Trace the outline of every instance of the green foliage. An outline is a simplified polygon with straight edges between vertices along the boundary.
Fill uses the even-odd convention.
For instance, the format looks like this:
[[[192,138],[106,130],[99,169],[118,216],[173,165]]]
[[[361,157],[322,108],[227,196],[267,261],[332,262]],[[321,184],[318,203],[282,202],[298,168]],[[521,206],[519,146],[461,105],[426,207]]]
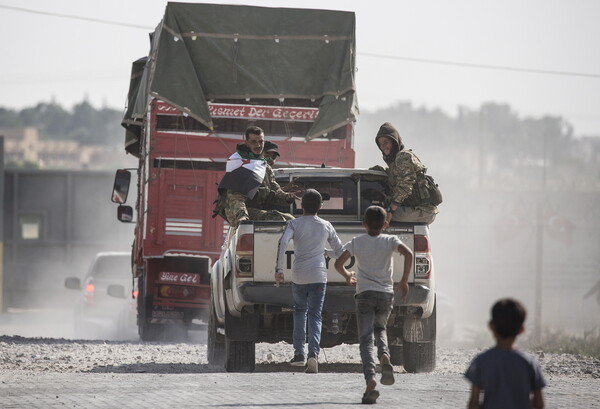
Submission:
[[[529,351],[541,351],[546,353],[567,354],[581,355],[600,359],[600,325],[590,330],[585,331],[583,336],[573,334],[563,330],[559,330],[543,329],[540,341],[536,340],[531,332],[527,331],[523,334],[517,337],[516,342],[518,348]],[[468,328],[466,330],[468,335],[461,341],[455,343],[457,347],[483,349],[492,347],[495,343],[491,333],[488,328]]]
[[[385,122],[391,122],[398,130],[406,147],[414,150],[427,165],[430,172],[442,186],[462,186],[489,189],[540,189],[543,184],[547,190],[600,190],[600,137],[575,138],[573,127],[564,118],[556,116],[545,116],[537,118],[520,116],[506,104],[486,103],[476,110],[460,107],[454,117],[437,109],[418,108],[405,101],[391,107],[372,112],[361,112],[356,128],[355,149],[357,153],[357,166],[369,167],[382,162],[380,153],[375,146],[374,138],[380,125]]]
[[[561,117],[549,116],[538,118],[520,116],[506,104],[486,103],[476,110],[460,107],[454,117],[440,110],[414,106],[408,102],[400,102],[392,106],[373,112],[361,112],[355,130],[355,146],[358,167],[369,167],[381,162],[381,156],[375,145],[374,137],[381,124],[388,121],[393,123],[399,131],[406,146],[414,150],[428,166],[431,174],[444,185],[452,184],[496,189],[539,188],[544,177],[546,189],[570,189],[600,190],[600,138],[576,138],[572,126]],[[96,109],[85,100],[68,111],[54,103],[43,103],[18,111],[0,108],[0,127],[36,126],[43,140],[72,140],[84,145],[97,145],[119,149],[123,148],[125,132],[121,126],[122,112],[108,108]]]
[[[23,126],[20,118],[17,112],[13,110],[10,110],[0,107],[0,126],[5,127],[16,127]]]
[[[588,356],[595,358],[600,359],[600,334],[597,327],[594,334],[594,330],[581,337],[571,335],[562,330],[549,331],[542,335],[542,339],[538,341],[529,340],[524,344],[528,350],[540,350],[549,353],[564,353]]]
[[[20,111],[16,111],[0,108],[0,127],[22,127],[26,126],[37,127],[41,138],[48,140],[74,140],[83,145],[96,145],[121,148],[124,140],[124,130],[120,125],[122,114],[119,110],[107,108],[97,109],[90,105],[86,100],[73,107],[72,112],[67,111],[59,105],[54,103],[40,103],[33,107],[26,108]]]

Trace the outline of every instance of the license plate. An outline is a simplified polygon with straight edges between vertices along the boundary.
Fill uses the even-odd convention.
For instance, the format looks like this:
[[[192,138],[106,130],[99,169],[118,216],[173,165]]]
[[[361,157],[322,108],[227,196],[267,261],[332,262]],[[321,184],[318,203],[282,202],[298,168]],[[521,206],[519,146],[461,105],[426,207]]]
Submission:
[[[200,275],[193,273],[171,272],[160,272],[158,277],[158,281],[162,283],[180,284],[191,285],[200,285]]]
[[[152,311],[152,318],[163,319],[183,319],[184,317],[184,312],[182,311],[167,311],[155,310],[157,311]]]

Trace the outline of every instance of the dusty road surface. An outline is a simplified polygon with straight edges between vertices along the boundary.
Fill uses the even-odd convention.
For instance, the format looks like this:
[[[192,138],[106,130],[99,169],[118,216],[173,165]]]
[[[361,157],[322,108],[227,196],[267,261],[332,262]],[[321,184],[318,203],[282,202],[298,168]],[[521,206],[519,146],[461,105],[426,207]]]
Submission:
[[[308,408],[343,408],[359,405],[363,384],[358,347],[354,345],[344,345],[323,350],[319,374],[307,374],[286,364],[292,348],[286,344],[257,344],[257,372],[250,374],[227,373],[208,364],[204,343],[166,343],[112,342],[0,336],[0,408]],[[462,376],[470,358],[479,351],[444,347],[438,349],[437,369],[431,374],[407,374],[400,365],[395,367],[396,383],[391,386],[378,386],[381,396],[377,402],[378,408],[465,408],[469,386]],[[549,384],[546,390],[547,408],[600,408],[600,361],[571,355],[538,354]]]
[[[22,316],[0,316],[0,408],[258,408],[262,409],[321,408],[345,408],[359,406],[364,384],[357,345],[343,345],[322,350],[319,374],[305,374],[302,370],[288,365],[292,350],[289,344],[258,344],[256,349],[257,367],[253,374],[227,373],[208,364],[206,352],[205,333],[195,332],[188,343],[157,343],[73,340],[66,335],[60,336],[71,324],[65,321],[43,320],[24,320]],[[395,367],[396,384],[389,386],[378,386],[381,393],[376,408],[466,408],[469,386],[462,376],[472,357],[482,349],[443,344],[438,348],[436,371],[428,374],[407,374],[400,365]],[[538,357],[548,382],[545,392],[547,408],[600,408],[600,361],[587,357],[565,354],[553,354],[530,351]],[[45,328],[48,337],[35,336],[48,323],[50,328]]]

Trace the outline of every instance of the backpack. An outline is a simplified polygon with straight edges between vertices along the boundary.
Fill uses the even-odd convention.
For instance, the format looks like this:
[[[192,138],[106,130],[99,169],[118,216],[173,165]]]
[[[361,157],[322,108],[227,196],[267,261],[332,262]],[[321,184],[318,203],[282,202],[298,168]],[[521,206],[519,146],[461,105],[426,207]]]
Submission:
[[[424,195],[428,197],[428,204],[435,206],[437,206],[442,203],[443,200],[441,192],[438,185],[434,180],[432,176],[423,173],[424,184],[424,189],[427,193]],[[422,193],[421,196],[424,196]]]
[[[413,207],[426,205],[437,206],[442,203],[443,200],[441,191],[438,185],[434,180],[432,176],[426,174],[427,168],[423,168],[423,171],[417,173],[416,181],[414,185],[411,194],[400,204],[403,206]],[[412,155],[417,156],[411,151]]]

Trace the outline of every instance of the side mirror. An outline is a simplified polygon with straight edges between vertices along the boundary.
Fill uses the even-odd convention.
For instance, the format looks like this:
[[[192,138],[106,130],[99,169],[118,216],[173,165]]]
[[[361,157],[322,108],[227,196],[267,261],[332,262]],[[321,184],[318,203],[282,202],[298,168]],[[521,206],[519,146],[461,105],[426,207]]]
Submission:
[[[110,284],[107,288],[107,294],[112,297],[124,299],[126,299],[125,290],[124,286],[123,285],[115,284]]]
[[[73,277],[69,277],[65,279],[65,283],[64,283],[66,288],[76,290],[81,290],[81,281],[79,278]]]
[[[331,197],[329,193],[321,193],[322,199],[323,201],[327,201],[331,199]]]
[[[128,170],[120,169],[116,171],[112,194],[111,199],[112,202],[122,204],[126,202],[128,194],[130,183],[131,178],[131,174]]]
[[[122,222],[133,222],[133,209],[131,206],[123,205],[119,205],[117,209],[117,219]]]

